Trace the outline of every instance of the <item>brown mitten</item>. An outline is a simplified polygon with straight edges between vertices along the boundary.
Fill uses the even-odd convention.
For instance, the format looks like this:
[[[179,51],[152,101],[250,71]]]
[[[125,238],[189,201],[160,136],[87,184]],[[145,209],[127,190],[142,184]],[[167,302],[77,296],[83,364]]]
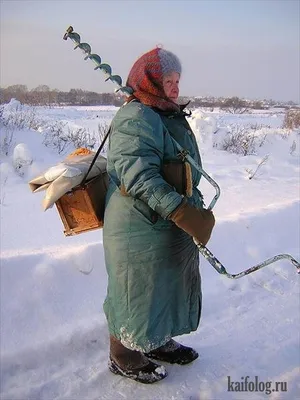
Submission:
[[[169,219],[173,221],[178,227],[182,229],[191,236],[198,242],[204,245],[208,244],[215,223],[215,219],[212,211],[204,209],[198,209],[190,205],[184,200],[179,207],[170,214]]]

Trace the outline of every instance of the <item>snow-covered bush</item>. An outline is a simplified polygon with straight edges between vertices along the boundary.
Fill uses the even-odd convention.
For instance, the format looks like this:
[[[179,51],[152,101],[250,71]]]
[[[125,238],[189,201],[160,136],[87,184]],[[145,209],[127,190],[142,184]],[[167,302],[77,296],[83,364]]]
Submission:
[[[288,129],[295,129],[300,128],[300,110],[288,110],[285,115],[284,121],[283,124],[283,128]]]
[[[54,123],[50,124],[46,130],[45,129],[44,135],[43,144],[47,147],[57,150],[58,154],[60,154],[64,152],[69,144],[69,142],[67,139],[66,135],[64,133],[64,129],[68,122],[56,121]]]
[[[255,135],[255,131],[248,126],[244,126],[236,124],[232,124],[230,128],[221,145],[221,149],[232,153],[244,155],[244,156],[248,155],[255,154],[257,146],[257,139]]]
[[[5,199],[6,193],[5,189],[8,179],[8,175],[4,176],[2,176],[2,170],[1,173],[0,190],[0,205],[4,205],[5,203]],[[2,164],[1,165],[2,167]]]
[[[69,150],[78,148],[83,147],[91,149],[95,147],[96,143],[96,139],[94,134],[92,134],[86,129],[82,127],[74,127],[68,126],[67,127],[68,123],[63,121],[56,121],[47,127],[44,133],[44,138],[43,142],[47,148],[48,147],[57,150],[58,154],[64,154]]]
[[[258,171],[259,171],[262,166],[266,164],[269,158],[269,155],[265,155],[262,160],[259,161],[255,169],[254,170],[252,169],[246,168],[247,176],[249,180],[253,179],[256,176],[258,176]],[[260,176],[261,174],[261,173],[259,174]]]
[[[292,145],[290,147],[290,154],[293,155],[294,155],[297,147],[296,142],[297,141],[293,140]]]
[[[13,166],[18,175],[23,176],[24,176],[27,167],[32,164],[33,160],[32,156],[29,150],[27,145],[23,143],[19,143],[19,144],[15,146],[13,153]]]
[[[95,135],[90,133],[90,131],[82,127],[70,128],[69,126],[68,131],[68,137],[70,141],[75,148],[86,147],[84,148],[92,149],[94,148],[96,144],[96,140]]]
[[[7,125],[7,123],[4,112],[4,106],[1,106],[0,109],[0,149],[1,153],[5,155],[6,157],[9,153],[11,148],[12,148],[14,139],[14,129],[11,127]]]
[[[18,101],[12,98],[10,102],[2,108],[1,117],[1,123],[3,126],[18,129],[22,129],[26,128],[31,129],[37,129],[39,125],[39,122],[37,117],[36,110],[34,107],[23,105]]]
[[[282,119],[275,115],[270,114],[266,115],[236,115],[204,112],[201,108],[193,111],[192,115],[189,119],[190,126],[195,134],[198,145],[202,154],[209,153],[212,149],[219,150],[224,150],[228,152],[243,156],[256,155],[263,157],[267,154],[279,156],[283,153],[298,157],[300,146],[300,132],[284,129],[279,127],[282,123]],[[278,119],[278,125],[274,124],[274,118]]]
[[[14,145],[14,130],[10,127],[4,126],[0,126],[0,134],[1,132],[0,139],[0,147],[1,153],[7,156],[9,155],[10,151]]]
[[[233,153],[242,155],[244,156],[256,154],[258,149],[263,146],[266,140],[267,136],[266,131],[271,127],[255,124],[248,124],[244,125],[236,124],[230,124],[227,129],[221,128],[217,133],[217,137],[214,142],[214,147],[223,150]]]
[[[36,109],[32,107],[23,105],[18,101],[13,99],[7,104],[1,106],[0,111],[0,128],[1,132],[0,147],[1,153],[7,156],[10,154],[12,149],[15,144],[15,140],[14,138],[16,130],[29,129],[37,129],[41,123],[38,119],[36,113]]]
[[[227,151],[233,153],[244,155],[244,156],[254,154],[256,153],[257,148],[262,146],[266,138],[266,135],[256,134],[263,128],[269,128],[269,127],[256,124],[241,125],[240,123],[235,123],[223,125],[223,118],[218,119],[205,113],[201,110],[195,110],[192,115],[192,118],[190,124],[195,134],[201,149],[205,148],[209,149],[213,148]]]

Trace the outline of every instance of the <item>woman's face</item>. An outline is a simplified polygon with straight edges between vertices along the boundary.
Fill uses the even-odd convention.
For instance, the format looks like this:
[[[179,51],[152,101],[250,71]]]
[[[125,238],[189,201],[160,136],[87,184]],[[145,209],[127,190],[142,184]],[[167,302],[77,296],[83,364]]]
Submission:
[[[163,87],[165,94],[168,98],[174,102],[178,99],[179,93],[179,84],[180,76],[177,72],[172,72],[167,75],[163,77]]]

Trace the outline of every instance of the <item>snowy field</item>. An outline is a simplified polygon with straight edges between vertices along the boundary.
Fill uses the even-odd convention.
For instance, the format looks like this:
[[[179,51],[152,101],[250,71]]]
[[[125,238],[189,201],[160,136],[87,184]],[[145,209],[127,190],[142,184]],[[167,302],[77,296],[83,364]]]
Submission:
[[[62,224],[55,207],[43,213],[41,203],[45,192],[32,194],[27,182],[58,162],[75,148],[71,143],[59,153],[51,141],[51,135],[83,131],[99,143],[98,125],[106,127],[117,110],[113,107],[44,108],[30,109],[13,101],[2,109],[1,126],[1,205],[1,400],[52,400],[56,399],[81,400],[240,400],[277,399],[292,400],[300,398],[300,330],[299,277],[294,266],[287,261],[280,261],[250,275],[234,281],[220,275],[202,258],[200,265],[203,289],[203,315],[198,331],[180,338],[181,342],[195,348],[201,356],[189,366],[166,365],[169,375],[165,380],[153,385],[143,385],[111,374],[107,369],[108,349],[108,334],[102,306],[106,292],[106,279],[101,230],[68,238],[64,237]],[[300,133],[282,130],[284,114],[277,110],[238,115],[196,110],[189,121],[196,135],[203,159],[204,168],[221,186],[221,196],[214,209],[217,222],[209,247],[231,273],[237,273],[277,254],[288,253],[300,260],[300,205],[299,200],[300,170],[299,165]],[[252,129],[250,154],[244,155],[221,150],[229,132],[240,132],[245,128]],[[203,181],[200,186],[208,205],[214,194],[212,188]],[[244,382],[246,378],[251,384],[243,387],[235,382]],[[253,178],[249,179],[262,161],[261,165]],[[283,382],[276,389],[276,382]],[[245,391],[232,391],[239,388]]]

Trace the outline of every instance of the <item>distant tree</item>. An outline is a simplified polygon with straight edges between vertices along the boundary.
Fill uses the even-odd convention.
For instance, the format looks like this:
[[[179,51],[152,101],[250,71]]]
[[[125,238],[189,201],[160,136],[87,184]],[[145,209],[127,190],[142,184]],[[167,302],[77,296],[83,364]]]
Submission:
[[[114,97],[115,96],[111,93],[103,93],[101,97],[102,97],[102,104],[105,105],[113,105]]]
[[[17,94],[21,93],[25,93],[29,90],[28,89],[26,85],[19,84],[15,84],[17,85],[12,85],[7,87],[6,90],[12,93],[16,93]]]
[[[0,100],[5,102],[9,102],[13,97],[22,103],[26,103],[27,99],[28,90],[26,85],[18,84],[17,85],[13,85],[9,86],[5,89],[3,89],[3,99]]]
[[[239,113],[237,114],[242,114],[248,111],[249,107],[248,108],[248,103],[244,100],[237,97],[230,97],[232,98],[225,99],[221,107],[222,110],[225,110],[229,112],[230,113],[234,114]]]
[[[68,96],[68,102],[72,105],[79,105],[82,103],[81,100],[83,94],[83,90],[81,89],[77,89],[74,88],[70,89]]]
[[[254,101],[252,107],[254,109],[260,110],[264,108],[263,105],[262,101]]]
[[[48,92],[50,91],[50,87],[47,85],[40,85],[38,86],[34,89],[31,91],[40,92]]]

